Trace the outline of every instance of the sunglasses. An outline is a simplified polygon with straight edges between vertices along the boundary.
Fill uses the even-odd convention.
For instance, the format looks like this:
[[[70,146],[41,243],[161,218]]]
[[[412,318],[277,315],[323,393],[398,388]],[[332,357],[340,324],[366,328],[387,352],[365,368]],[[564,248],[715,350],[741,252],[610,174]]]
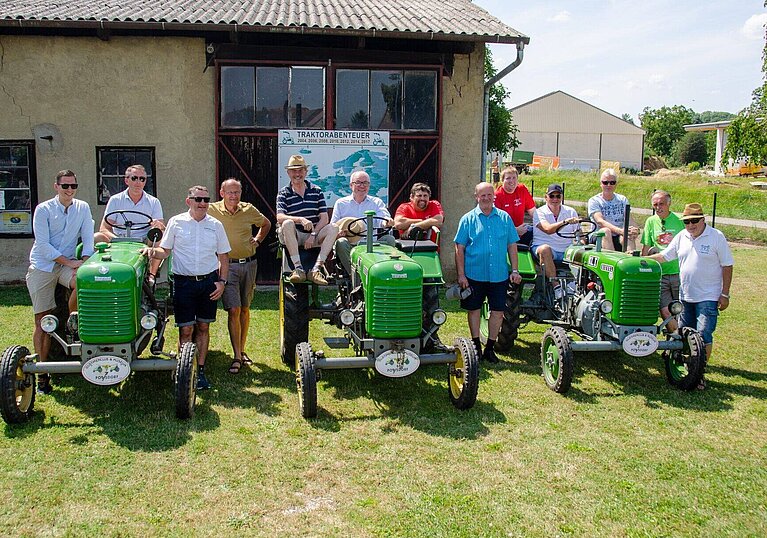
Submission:
[[[547,195],[550,198],[558,199],[562,197],[563,196],[559,193],[551,193]]]
[[[602,185],[616,185],[617,181],[615,180],[609,180],[605,181],[601,181]]]
[[[699,218],[694,218],[686,220],[684,222],[685,225],[692,224],[696,224],[702,221],[703,219],[703,217],[697,217]]]
[[[60,188],[65,189],[70,189],[74,190],[78,188],[78,184],[77,183],[67,184],[61,184],[60,182],[59,186]]]
[[[188,199],[193,200],[198,203],[209,203],[210,201],[210,197],[208,196],[189,196]]]
[[[663,219],[661,219],[661,231],[664,232],[666,231],[665,222],[665,220]]]
[[[131,175],[133,176],[128,176],[128,178],[134,181],[138,181],[145,182],[147,181],[147,177],[145,176],[141,176]]]

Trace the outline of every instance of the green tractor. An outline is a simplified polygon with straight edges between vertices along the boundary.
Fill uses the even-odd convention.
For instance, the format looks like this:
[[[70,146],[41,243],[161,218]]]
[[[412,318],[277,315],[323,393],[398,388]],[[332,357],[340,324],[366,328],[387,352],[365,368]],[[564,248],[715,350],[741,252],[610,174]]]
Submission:
[[[638,252],[630,253],[601,250],[603,232],[597,232],[596,245],[583,245],[580,240],[597,228],[596,224],[588,219],[581,219],[581,226],[575,234],[557,233],[577,241],[565,251],[563,263],[557,267],[557,279],[564,293],[557,298],[541,267],[536,267],[531,252],[525,247],[519,247],[519,269],[523,279],[520,285],[511,285],[508,292],[504,317],[495,348],[506,353],[513,348],[520,326],[530,321],[550,325],[544,334],[541,347],[541,363],[545,382],[552,391],[564,393],[570,389],[574,368],[574,352],[599,352],[622,351],[634,357],[645,357],[661,349],[668,382],[674,387],[688,391],[696,388],[703,375],[705,366],[705,347],[699,332],[686,328],[672,334],[663,329],[683,308],[678,300],[669,305],[672,316],[658,323],[660,295],[661,267],[656,261],[638,256]]]
[[[78,311],[71,313],[61,328],[59,318],[51,314],[42,317],[41,326],[64,350],[65,360],[42,362],[24,346],[14,345],[5,350],[0,361],[0,412],[6,423],[23,423],[31,417],[35,400],[35,375],[78,373],[94,385],[109,386],[122,383],[132,371],[167,371],[173,374],[175,389],[175,410],[178,418],[185,419],[193,414],[196,396],[197,350],[193,343],[183,344],[178,355],[163,352],[165,330],[172,308],[172,295],[165,300],[158,299],[147,280],[148,260],[140,251],[144,245],[143,240],[132,238],[115,238],[112,243],[97,243],[95,252],[77,271]],[[119,229],[140,229],[149,227],[152,217],[135,211],[116,211],[107,216],[122,215],[125,224],[113,225]],[[161,236],[160,229],[151,229],[148,234],[150,241],[157,242]],[[130,213],[139,214],[139,223],[134,223],[128,217]],[[153,358],[139,357],[148,346]]]
[[[285,264],[279,290],[280,312],[280,337],[282,361],[295,368],[300,410],[305,418],[317,417],[317,381],[325,370],[360,368],[372,368],[385,377],[400,378],[412,374],[423,364],[448,364],[447,381],[449,399],[460,410],[471,408],[476,401],[479,379],[478,357],[473,343],[467,338],[457,338],[452,346],[444,348],[436,337],[437,330],[447,320],[447,314],[439,306],[439,291],[444,283],[436,243],[431,241],[399,240],[396,248],[375,242],[374,211],[357,220],[366,221],[365,242],[352,249],[352,274],[333,278],[339,290],[336,299],[330,304],[319,304],[318,287],[313,284],[291,284],[286,278],[290,268]],[[310,319],[322,319],[343,331],[343,336],[324,339],[328,347],[335,349],[354,348],[354,357],[329,357],[321,350],[314,351],[308,341]]]

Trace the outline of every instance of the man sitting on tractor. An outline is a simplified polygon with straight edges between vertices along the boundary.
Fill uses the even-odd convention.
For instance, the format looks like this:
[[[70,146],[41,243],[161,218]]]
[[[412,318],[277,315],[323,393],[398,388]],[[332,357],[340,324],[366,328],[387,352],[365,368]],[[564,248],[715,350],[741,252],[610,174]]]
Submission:
[[[346,229],[340,221],[344,219],[357,219],[365,216],[365,211],[375,211],[376,216],[386,220],[380,226],[393,226],[394,222],[385,203],[380,198],[369,195],[370,183],[370,176],[364,170],[357,170],[351,174],[350,181],[351,195],[340,198],[335,202],[331,223],[339,226],[340,230],[335,245],[335,252],[338,259],[347,274],[351,274],[351,252],[353,245],[348,238],[353,232]],[[378,238],[378,242],[395,247],[395,241],[393,236],[387,234]]]
[[[524,221],[525,212],[532,218],[534,214],[536,207],[535,203],[526,186],[519,183],[518,172],[516,168],[512,167],[507,167],[502,171],[501,176],[502,184],[495,190],[495,207],[507,212],[511,217],[513,221],[520,239],[519,242],[529,246],[533,238],[532,230]]]
[[[430,199],[431,193],[430,187],[424,183],[415,183],[411,189],[409,202],[402,203],[395,212],[394,225],[403,239],[430,239],[430,231],[432,227],[441,228],[444,221],[444,212],[441,205],[438,201]]]
[[[278,191],[276,205],[276,218],[278,226],[277,234],[280,242],[284,245],[293,264],[294,269],[289,278],[290,282],[294,284],[304,282],[308,279],[317,284],[326,285],[327,281],[323,274],[323,267],[338,233],[338,228],[330,222],[324,195],[320,188],[306,181],[308,166],[302,155],[291,155],[286,169],[291,183]],[[314,266],[307,274],[302,266],[299,250],[299,245],[308,250],[316,247],[319,242],[320,251]]]
[[[545,198],[546,204],[537,209],[533,216],[533,241],[531,249],[533,253],[544,267],[546,278],[554,285],[554,298],[559,299],[564,296],[564,291],[556,278],[556,269],[555,262],[562,262],[565,250],[572,244],[572,240],[555,234],[560,230],[572,236],[576,232],[579,216],[574,209],[562,203],[563,188],[558,184],[552,184],[548,186]]]
[[[604,231],[603,249],[621,251],[623,242],[624,226],[628,201],[626,197],[615,192],[617,183],[617,173],[613,168],[607,168],[600,176],[601,193],[590,198],[588,202],[588,215],[599,227],[599,231]],[[629,227],[627,250],[636,250],[636,240],[639,234],[639,229],[632,220]],[[591,237],[592,244],[596,237],[596,232]]]

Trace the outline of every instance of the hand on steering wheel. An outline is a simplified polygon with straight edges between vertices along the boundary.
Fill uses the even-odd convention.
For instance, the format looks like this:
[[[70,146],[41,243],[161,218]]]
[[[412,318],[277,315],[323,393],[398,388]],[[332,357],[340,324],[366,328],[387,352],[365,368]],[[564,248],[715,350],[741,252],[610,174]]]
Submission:
[[[582,237],[590,234],[598,228],[597,224],[589,218],[584,217],[582,218],[578,218],[577,223],[578,228],[574,231],[564,231],[564,228],[573,223],[568,223],[567,221],[563,221],[555,233],[562,238],[571,239]]]
[[[142,230],[150,227],[154,220],[151,216],[139,211],[131,210],[117,210],[104,215],[104,220],[110,224],[113,228],[121,230]],[[126,216],[128,214],[134,214],[142,217],[138,222],[134,223]],[[118,215],[123,218],[123,223],[119,224],[109,219],[114,215]]]
[[[366,237],[367,230],[363,229],[358,231],[353,230],[354,226],[357,222],[364,222],[366,225],[368,217],[364,216],[365,217],[360,217],[350,221],[347,227],[347,236],[362,237]],[[389,232],[393,227],[389,218],[377,216],[372,216],[373,220],[383,221],[387,224],[379,228],[377,228],[373,235],[377,239],[389,233]]]

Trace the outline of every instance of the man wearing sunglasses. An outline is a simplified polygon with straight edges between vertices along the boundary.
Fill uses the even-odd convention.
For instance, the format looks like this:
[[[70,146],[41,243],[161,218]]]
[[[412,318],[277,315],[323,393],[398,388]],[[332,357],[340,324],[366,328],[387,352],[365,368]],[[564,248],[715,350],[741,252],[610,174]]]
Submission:
[[[602,244],[603,250],[622,250],[622,245],[626,239],[622,237],[624,233],[624,224],[626,216],[626,208],[628,201],[626,197],[616,193],[617,175],[615,169],[609,168],[604,170],[600,177],[601,193],[590,198],[588,202],[588,215],[599,227],[598,231],[603,231],[605,235]],[[636,240],[639,234],[639,229],[632,220],[629,227],[627,250],[636,250]],[[592,243],[596,240],[593,233],[591,239]]]
[[[671,196],[668,192],[661,190],[656,190],[651,197],[651,201],[655,214],[646,220],[641,239],[643,256],[654,254],[666,248],[677,234],[684,230],[685,226],[678,216],[670,211]],[[671,302],[679,299],[679,264],[677,259],[661,263],[662,275],[660,295],[660,315],[665,320],[670,314],[668,306]],[[669,331],[674,332],[677,328],[676,320],[671,320],[667,326]]]
[[[89,205],[84,201],[75,198],[78,185],[75,173],[70,170],[61,170],[56,176],[54,187],[57,194],[54,198],[41,203],[35,208],[33,220],[34,242],[30,254],[30,264],[26,277],[26,283],[31,297],[35,323],[33,338],[34,349],[42,362],[46,361],[50,347],[50,336],[41,329],[40,320],[55,309],[55,290],[58,282],[72,290],[69,300],[69,310],[73,311],[77,309],[76,281],[76,271],[94,251],[93,234],[94,223]],[[49,394],[52,390],[49,374],[43,374],[38,377],[38,393]],[[75,254],[76,247],[81,239],[83,243],[83,260],[76,259]]]
[[[680,298],[684,307],[680,317],[680,327],[695,327],[701,334],[706,346],[706,360],[710,359],[713,343],[713,333],[717,325],[718,311],[723,311],[729,306],[731,285],[734,261],[728,244],[723,234],[717,229],[707,226],[701,205],[696,203],[686,204],[681,220],[686,228],[674,237],[668,247],[661,252],[650,257],[661,263],[678,259],[680,275]],[[705,388],[705,381],[702,380],[699,389]]]
[[[146,247],[141,251],[152,259],[165,259],[173,252],[172,270],[174,277],[174,313],[176,324],[179,328],[179,347],[194,337],[198,353],[198,373],[197,390],[205,390],[211,386],[205,375],[204,366],[209,344],[209,324],[216,320],[217,301],[223,295],[229,272],[229,253],[231,249],[224,226],[221,222],[207,214],[210,198],[207,187],[198,185],[190,188],[186,200],[189,210],[170,219],[159,247]]]

